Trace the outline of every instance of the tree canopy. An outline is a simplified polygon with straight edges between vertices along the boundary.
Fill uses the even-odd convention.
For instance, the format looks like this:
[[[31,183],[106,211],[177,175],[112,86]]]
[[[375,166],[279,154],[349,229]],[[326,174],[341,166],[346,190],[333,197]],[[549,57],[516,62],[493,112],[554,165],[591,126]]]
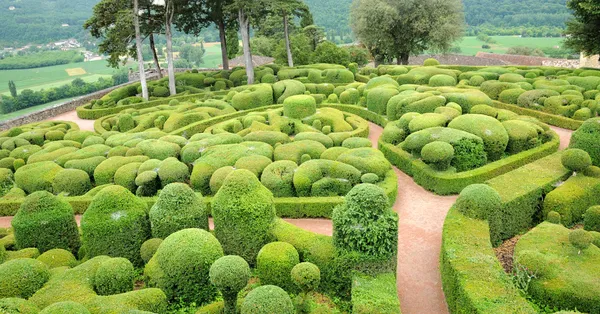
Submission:
[[[566,34],[568,35],[565,44],[572,49],[583,52],[586,56],[600,54],[600,32],[598,31],[600,28],[600,4],[598,1],[588,0],[570,0],[567,5],[573,11],[574,19],[568,21]]]

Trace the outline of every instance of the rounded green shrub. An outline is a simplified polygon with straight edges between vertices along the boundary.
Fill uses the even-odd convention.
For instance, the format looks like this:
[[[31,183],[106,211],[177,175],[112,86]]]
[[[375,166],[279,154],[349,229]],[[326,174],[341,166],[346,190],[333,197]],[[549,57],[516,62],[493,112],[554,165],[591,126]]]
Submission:
[[[332,215],[333,225],[333,240],[336,247],[342,251],[355,252],[370,258],[388,259],[396,256],[397,252],[398,230],[398,217],[390,208],[388,197],[383,189],[373,184],[359,184],[352,188],[345,198],[345,203],[335,208]]]
[[[169,300],[178,300],[188,303],[195,302],[199,304],[210,302],[216,297],[216,288],[210,284],[209,275],[210,266],[217,260],[223,256],[223,250],[219,242],[212,234],[205,230],[192,228],[178,231],[170,235],[162,242],[153,258],[164,275],[159,277],[157,281],[157,287],[164,291]],[[146,267],[147,268],[152,264],[152,260]]]
[[[78,264],[76,257],[69,251],[62,249],[53,249],[47,251],[40,255],[40,256],[36,259],[46,264],[50,269],[67,266],[68,267],[74,267]]]
[[[157,202],[150,208],[149,215],[153,237],[162,239],[179,230],[190,228],[198,228],[208,230],[208,214],[205,202],[200,195],[195,193],[187,184],[181,183],[173,183],[166,186],[160,193]]]
[[[209,186],[210,184],[210,189],[213,194],[216,194],[223,184],[226,178],[229,174],[235,170],[235,168],[231,166],[226,166],[218,169],[213,173],[210,179]]]
[[[15,297],[27,299],[33,295],[38,290],[50,279],[50,273],[48,267],[43,263],[37,260],[28,258],[17,258],[19,259],[10,260],[0,265],[0,298],[11,298]]]
[[[302,262],[293,267],[291,272],[291,276],[292,280],[296,285],[302,292],[307,293],[313,291],[317,289],[320,283],[321,279],[320,269],[315,264],[308,262]]]
[[[591,206],[586,212],[584,216],[584,229],[589,231],[593,231],[600,232],[600,206]]]
[[[442,114],[436,113],[427,113],[414,117],[408,124],[408,129],[410,133],[417,132],[424,129],[435,127],[444,127],[448,122],[448,117]],[[444,107],[438,107],[441,108],[446,108]],[[452,108],[448,110],[453,110]]]
[[[4,310],[5,314],[38,314],[39,310],[37,306],[32,302],[21,298],[4,298],[0,300],[0,309]]]
[[[309,116],[316,114],[316,101],[313,97],[306,95],[296,95],[286,98],[283,103],[284,116],[294,119],[302,119]]]
[[[293,178],[294,185],[297,195],[302,197],[313,196],[343,196],[351,189],[353,185],[359,182],[362,174],[360,170],[344,161],[320,160],[311,160],[302,164],[297,168]],[[346,158],[352,162],[360,162],[361,158],[352,158],[350,156]],[[345,155],[341,155],[338,159],[339,160]],[[372,171],[364,171],[367,172],[376,172]]]
[[[241,158],[237,160],[234,166],[235,169],[245,169],[250,171],[254,174],[259,178],[261,177],[262,173],[267,166],[272,163],[271,159],[267,157],[260,155],[252,155],[250,156],[246,156]]]
[[[140,252],[142,259],[144,263],[148,263],[152,257],[153,257],[161,243],[163,242],[163,240],[159,238],[153,238],[144,242],[141,247]]]
[[[585,151],[589,154],[592,159],[592,162],[594,166],[600,167],[600,143],[597,138],[600,138],[600,118],[593,118],[584,122],[580,128],[572,134],[571,141],[568,148],[574,148],[581,149]]]
[[[124,257],[128,259],[135,265],[143,265],[140,253],[141,245],[150,237],[151,229],[146,210],[147,206],[145,202],[138,198],[122,186],[115,185],[104,188],[96,195],[83,215],[81,221],[81,227],[83,234],[83,244],[86,248],[88,257],[93,257],[101,255],[107,255],[113,257]]]
[[[38,249],[42,252],[57,248],[65,249],[75,253],[80,245],[79,233],[71,205],[63,199],[55,196],[45,191],[40,191],[29,195],[24,200],[11,223],[14,230],[16,245],[19,248],[27,248],[34,247]]]
[[[497,109],[491,106],[487,105],[476,105],[471,108],[470,113],[473,114],[479,114],[489,116],[493,118],[497,118],[498,111]]]
[[[369,139],[360,137],[352,137],[345,139],[342,143],[342,147],[353,149],[356,148],[373,147],[371,146],[373,145]]]
[[[63,193],[67,196],[77,196],[82,195],[89,191],[92,187],[89,174],[83,170],[75,169],[64,169],[58,172],[54,178],[52,187],[55,194]]]
[[[316,141],[322,144],[327,148],[330,148],[334,146],[334,143],[331,137],[321,133],[311,132],[302,132],[295,135],[294,140],[295,141],[309,140]],[[313,123],[313,127],[316,123],[317,127],[322,122],[320,120],[315,120]],[[318,128],[316,129],[320,129],[322,128]]]
[[[551,223],[558,224],[562,223],[561,222],[561,218],[560,213],[559,213],[555,211],[550,211],[547,215],[547,216],[546,220]]]
[[[293,267],[300,262],[297,250],[290,244],[286,242],[273,242],[264,246],[259,252],[257,258],[257,274],[262,285],[275,285],[280,287],[287,291],[294,291],[295,286],[291,280],[290,273]]]
[[[589,154],[585,151],[581,149],[572,148],[564,151],[561,157],[561,161],[563,166],[568,169],[575,172],[579,172],[584,170],[592,165],[592,160]]]
[[[220,258],[213,263],[209,271],[210,282],[222,293],[224,301],[224,314],[237,314],[237,297],[240,290],[246,287],[251,274],[249,265],[241,256],[229,255]]]
[[[472,134],[478,136],[483,140],[486,153],[489,160],[494,161],[501,158],[508,145],[509,137],[507,132],[502,123],[494,118],[485,115],[475,114],[468,114],[457,117],[448,124],[449,129],[450,128],[461,130]]]
[[[90,314],[90,311],[86,307],[79,303],[72,301],[64,301],[62,302],[58,302],[51,305],[43,309],[39,314],[63,314],[67,313],[72,314]]]
[[[159,165],[157,173],[160,180],[161,186],[164,187],[169,184],[179,182],[177,183],[187,182],[190,177],[190,173],[189,168],[185,163],[181,162],[175,157],[171,157],[162,161]]]
[[[290,297],[282,288],[271,285],[264,285],[254,289],[247,295],[242,304],[241,309],[241,314],[270,314],[274,313],[283,314],[292,314],[296,313],[294,306]]]
[[[427,58],[426,60],[425,58],[423,65],[426,66],[435,66],[440,65],[439,61],[433,58]]]
[[[457,82],[455,78],[451,76],[443,74],[433,75],[429,80],[429,86],[435,87],[448,86],[456,86]]]
[[[469,85],[474,86],[481,86],[486,80],[485,78],[479,75],[473,75],[469,80]]]
[[[430,164],[437,170],[444,171],[448,169],[454,156],[454,148],[451,144],[444,142],[438,141],[434,141],[436,142],[429,143],[422,148],[421,153],[422,160],[426,163]]]
[[[369,183],[374,184],[378,182],[379,182],[379,177],[377,174],[371,173],[366,173],[361,176],[361,182],[364,183]]]
[[[293,178],[295,171],[298,167],[298,166],[295,162],[287,160],[279,160],[281,161],[276,161],[268,165],[263,171],[261,177],[261,183],[272,192],[274,197],[291,197],[295,196],[295,192],[293,184]]]
[[[461,191],[454,206],[465,216],[475,219],[487,219],[490,213],[498,211],[502,207],[502,202],[499,193],[487,184],[474,184],[468,186]]]
[[[161,86],[157,86],[153,89],[152,96],[157,97],[168,97],[170,94],[169,89],[165,87]]]
[[[112,258],[102,262],[96,271],[94,278],[94,287],[96,292],[100,295],[110,295],[123,293],[133,291],[135,274],[133,264],[125,258]]]
[[[372,173],[376,174],[381,178],[385,177],[388,171],[392,169],[390,164],[385,157],[382,152],[374,148],[368,147],[364,147],[362,148],[357,148],[344,152],[337,157],[337,161],[354,167],[359,170],[361,174]],[[336,177],[344,171],[345,166],[341,166],[339,171],[332,171],[333,173],[332,177]],[[352,168],[347,170],[351,172]]]
[[[254,174],[247,170],[241,169],[233,172],[229,175],[213,199],[211,208],[215,227],[215,234],[221,243],[226,254],[235,254],[240,256],[253,265],[259,250],[270,240],[270,232],[275,215],[273,195],[269,190],[260,183]]]
[[[578,229],[571,231],[569,234],[569,242],[576,248],[580,251],[584,250],[590,246],[593,240],[594,240],[592,235],[588,232],[582,229]]]
[[[32,193],[38,191],[47,191],[52,192],[52,186],[55,176],[64,168],[51,161],[43,161],[25,165],[17,170],[14,175],[16,185],[28,193]],[[9,164],[13,165],[13,161]]]

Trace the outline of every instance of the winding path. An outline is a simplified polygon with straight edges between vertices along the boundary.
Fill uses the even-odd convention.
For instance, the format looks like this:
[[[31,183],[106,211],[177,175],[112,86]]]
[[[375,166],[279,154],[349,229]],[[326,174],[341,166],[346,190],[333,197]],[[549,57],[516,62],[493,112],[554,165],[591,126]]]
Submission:
[[[439,261],[443,223],[449,209],[456,200],[456,196],[439,196],[427,191],[415,183],[411,177],[394,168],[398,177],[398,193],[396,202],[393,208],[399,215],[399,224],[397,285],[402,314],[449,313],[442,289]],[[322,219],[285,219],[290,223],[307,230],[326,235],[332,235],[332,224],[330,220]],[[51,120],[64,120],[76,122],[82,130],[93,130],[93,121],[78,119],[74,111],[57,116]],[[370,123],[370,131],[369,138],[373,145],[377,149],[377,142],[383,130],[380,126]],[[551,127],[561,136],[561,150],[568,145],[572,131]],[[0,217],[0,227],[10,227],[11,217]]]

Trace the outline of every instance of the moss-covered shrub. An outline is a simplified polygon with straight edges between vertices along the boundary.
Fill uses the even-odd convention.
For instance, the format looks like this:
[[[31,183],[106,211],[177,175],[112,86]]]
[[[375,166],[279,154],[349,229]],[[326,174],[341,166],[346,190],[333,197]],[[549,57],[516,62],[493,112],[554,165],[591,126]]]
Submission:
[[[135,274],[133,264],[125,258],[112,258],[101,263],[96,272],[94,278],[94,287],[96,292],[100,295],[110,295],[128,292],[133,290],[134,286],[134,280]]]
[[[576,248],[581,252],[582,251],[588,248],[591,244],[593,240],[593,236],[588,232],[582,229],[578,229],[571,231],[569,234],[569,242]]]
[[[146,213],[147,206],[145,202],[138,198],[125,188],[116,185],[104,188],[94,197],[81,219],[81,227],[83,234],[83,244],[86,248],[88,257],[92,257],[100,255],[106,255],[114,257],[124,257],[128,259],[135,265],[143,265],[140,253],[141,246],[150,236],[150,224]]]
[[[465,131],[478,136],[483,139],[486,153],[489,160],[494,161],[501,158],[508,145],[509,137],[507,132],[501,122],[489,116],[476,114],[467,114],[456,118],[449,123],[447,127],[464,131]]]
[[[576,131],[572,134],[571,141],[568,148],[576,148],[581,149],[585,151],[589,154],[592,159],[593,166],[600,166],[600,143],[597,138],[600,138],[600,118],[592,118],[583,123],[581,127]]]
[[[293,267],[291,272],[291,276],[292,280],[296,285],[301,292],[307,293],[313,291],[317,289],[320,283],[321,279],[320,269],[315,264],[308,262],[302,262]]]
[[[58,194],[63,193],[68,196],[76,196],[83,195],[91,189],[91,183],[90,178],[88,173],[82,170],[74,169],[64,169],[58,172],[54,178],[52,188],[54,193]]]
[[[292,314],[296,313],[291,299],[287,293],[282,288],[271,285],[265,285],[253,289],[246,297],[241,307],[241,314],[270,314],[274,313],[285,314]]]
[[[301,165],[297,168],[293,178],[294,185],[297,195],[302,197],[311,196],[341,196],[346,194],[352,187],[352,186],[360,181],[361,171],[350,165],[340,161],[322,160],[309,160]]]
[[[262,285],[275,285],[282,288],[287,291],[295,291],[295,287],[291,279],[290,274],[293,267],[300,262],[298,253],[294,247],[290,244],[285,242],[273,242],[264,246],[259,252],[257,258],[257,273]]]
[[[295,119],[302,119],[306,117],[310,116],[316,113],[316,102],[314,98],[310,96],[306,95],[298,95],[294,96],[290,96],[283,101],[283,105],[284,115],[285,116]]]
[[[200,304],[213,301],[216,296],[216,288],[210,284],[209,275],[210,265],[223,256],[223,250],[219,242],[212,234],[205,230],[192,228],[178,231],[167,237],[160,245],[155,255],[145,268],[147,273],[154,260],[163,275],[154,278],[150,276],[151,281],[156,282],[156,286],[165,292],[169,300],[178,300],[189,303],[194,302]]]
[[[295,162],[287,160],[279,160],[281,161],[276,161],[268,165],[263,171],[261,177],[261,183],[272,192],[274,197],[291,197],[295,196],[295,192],[293,184],[293,176],[298,166]]]
[[[27,248],[34,247],[43,252],[56,248],[60,248],[68,250],[72,252],[76,252],[80,245],[79,234],[71,205],[61,198],[55,196],[45,191],[40,191],[29,195],[24,200],[11,223],[13,227],[17,248]]]
[[[19,314],[39,314],[39,309],[33,302],[20,298],[4,298],[0,300],[0,309],[4,310],[8,314],[18,313]]]
[[[259,251],[270,239],[269,233],[275,216],[275,210],[273,202],[273,194],[265,187],[259,181],[249,170],[236,170],[229,175],[221,188],[212,200],[212,214],[215,226],[215,234],[221,243],[226,254],[235,254],[240,256],[253,265]]]
[[[440,62],[437,60],[433,58],[429,58],[425,60],[424,61],[423,65],[426,66],[435,66],[440,65]]]
[[[465,216],[475,219],[484,219],[488,218],[490,214],[498,211],[502,205],[502,201],[498,192],[488,185],[482,184],[473,184],[462,190],[455,204],[456,208]]]
[[[41,261],[47,265],[50,269],[67,266],[68,267],[75,267],[78,262],[74,255],[69,251],[62,249],[52,249],[45,252],[38,257],[37,256],[37,260]]]
[[[83,305],[79,303],[72,301],[64,301],[62,302],[58,302],[51,305],[43,309],[39,314],[61,314],[65,313],[74,314],[90,314],[90,311]]]
[[[584,170],[592,165],[592,160],[589,154],[585,151],[581,149],[572,148],[564,151],[561,158],[562,165],[566,168],[572,171],[579,172]]]
[[[181,183],[173,183],[166,186],[160,193],[157,202],[150,208],[149,215],[153,237],[158,238],[165,238],[176,231],[188,228],[200,228],[208,231],[208,213],[204,202],[200,195],[196,194],[187,184]]]
[[[251,274],[249,265],[241,256],[229,255],[220,258],[213,263],[209,271],[210,282],[222,293],[224,301],[224,314],[237,314],[237,297],[240,290],[246,287]]]
[[[28,193],[32,193],[38,191],[47,191],[52,192],[52,186],[55,176],[64,168],[51,161],[45,161],[26,165],[18,169],[15,173],[15,182],[17,185]]]
[[[43,263],[35,259],[23,258],[11,260],[0,265],[0,298],[11,298],[15,297],[27,299],[33,295],[38,290],[50,279],[50,273],[48,267]]]
[[[454,147],[450,144],[445,142],[438,141],[427,144],[423,147],[421,151],[422,160],[427,163],[432,165],[433,168],[437,170],[444,171],[448,169],[454,156]]]
[[[163,240],[159,238],[153,238],[148,240],[143,243],[140,249],[140,253],[143,261],[145,262],[143,263],[148,263],[152,257],[153,257]]]
[[[366,257],[386,260],[395,257],[397,252],[397,231],[398,219],[397,214],[390,210],[389,200],[384,190],[376,185],[368,184],[358,184],[346,196],[344,204],[335,208],[332,215],[333,225],[333,240],[336,247],[343,251],[356,252]],[[362,228],[355,228],[360,224]]]
[[[433,75],[429,80],[429,86],[435,87],[448,86],[455,86],[457,83],[455,78],[451,76],[443,74]]]

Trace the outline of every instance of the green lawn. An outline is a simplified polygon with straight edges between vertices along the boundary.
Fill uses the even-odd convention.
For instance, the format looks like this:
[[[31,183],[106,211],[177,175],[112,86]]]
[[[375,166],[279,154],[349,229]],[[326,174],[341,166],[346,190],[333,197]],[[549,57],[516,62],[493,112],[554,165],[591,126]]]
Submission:
[[[203,64],[199,65],[199,67],[204,68],[216,68],[220,65],[222,64],[222,58],[221,49],[219,44],[211,45],[213,44],[209,44],[205,48],[205,53],[203,59]]]
[[[486,43],[476,39],[476,37],[465,37],[455,45],[460,46],[462,55],[474,55],[480,51],[490,52],[504,54],[510,47],[523,46],[534,48],[542,48],[560,46],[562,47],[563,38],[531,38],[511,36],[491,36],[497,43],[495,44],[491,44],[491,49],[485,49],[480,48]]]
[[[6,114],[0,114],[0,121],[10,120],[11,119],[28,114],[34,112],[39,111],[57,104],[69,101],[78,97],[73,97],[75,98],[70,98],[58,100],[53,102],[36,106],[24,109]]]
[[[108,67],[107,61],[92,61],[90,62],[85,62],[47,67],[31,69],[0,71],[0,93],[4,93],[8,92],[8,81],[12,79],[15,83],[19,92],[24,89],[28,89],[39,90],[39,89],[53,87],[69,83],[76,78],[81,78],[87,81],[94,81],[103,76],[111,76],[115,69]],[[70,76],[67,72],[68,69],[76,69],[79,68],[83,69],[85,74]]]

